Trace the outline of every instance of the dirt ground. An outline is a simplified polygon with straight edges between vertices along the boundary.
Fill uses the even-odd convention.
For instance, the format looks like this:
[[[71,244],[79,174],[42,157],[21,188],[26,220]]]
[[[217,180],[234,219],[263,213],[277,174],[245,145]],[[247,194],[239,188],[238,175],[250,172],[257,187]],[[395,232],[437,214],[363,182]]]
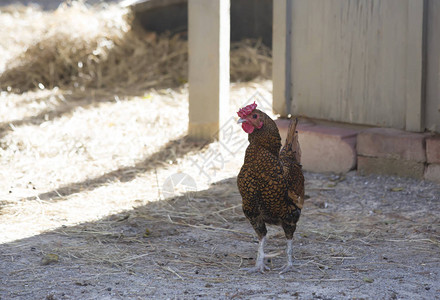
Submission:
[[[295,236],[294,257],[295,272],[280,275],[273,270],[263,274],[247,274],[239,268],[253,265],[258,241],[241,211],[240,200],[234,177],[216,183],[206,190],[187,194],[173,199],[153,202],[92,222],[87,222],[74,226],[63,226],[49,232],[2,244],[0,248],[1,299],[143,299],[147,298],[166,299],[281,299],[438,299],[440,293],[439,218],[439,186],[430,183],[390,177],[360,177],[352,173],[342,176],[306,173],[308,198]],[[285,242],[281,229],[274,227],[269,232],[267,251],[280,254],[270,260],[269,265],[274,268],[281,267],[285,259],[284,254]],[[57,256],[51,261],[50,254]]]

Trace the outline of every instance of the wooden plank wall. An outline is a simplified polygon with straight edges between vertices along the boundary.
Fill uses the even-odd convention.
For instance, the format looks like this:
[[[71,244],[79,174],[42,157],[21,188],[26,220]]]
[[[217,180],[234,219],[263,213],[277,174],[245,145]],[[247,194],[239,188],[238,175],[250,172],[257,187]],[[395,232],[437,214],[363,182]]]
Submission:
[[[423,116],[423,24],[424,0],[292,0],[292,51],[291,55],[292,93],[291,113],[335,121],[396,128],[417,131],[423,130],[422,120]]]

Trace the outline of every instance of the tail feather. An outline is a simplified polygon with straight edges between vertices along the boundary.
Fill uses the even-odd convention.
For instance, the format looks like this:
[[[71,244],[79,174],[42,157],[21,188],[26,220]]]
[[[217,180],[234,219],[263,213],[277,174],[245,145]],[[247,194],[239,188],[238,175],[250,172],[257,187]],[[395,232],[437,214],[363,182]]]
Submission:
[[[296,117],[295,119],[291,120],[288,131],[285,145],[284,146],[280,153],[280,160],[283,167],[283,174],[285,178],[288,185],[288,196],[295,205],[301,209],[302,209],[304,201],[304,177],[302,172],[301,161],[301,150],[298,138],[298,133],[296,129],[297,128],[298,120]]]
[[[296,131],[296,127],[298,123],[298,119],[296,118],[292,120],[291,119],[289,126],[289,128],[286,140],[287,143],[291,143],[293,142]]]
[[[290,121],[290,122],[287,136],[285,146],[290,148],[292,150],[295,162],[299,163],[300,165],[301,161],[301,150],[300,145],[298,139],[298,132],[296,129],[298,123],[298,119],[296,118]]]

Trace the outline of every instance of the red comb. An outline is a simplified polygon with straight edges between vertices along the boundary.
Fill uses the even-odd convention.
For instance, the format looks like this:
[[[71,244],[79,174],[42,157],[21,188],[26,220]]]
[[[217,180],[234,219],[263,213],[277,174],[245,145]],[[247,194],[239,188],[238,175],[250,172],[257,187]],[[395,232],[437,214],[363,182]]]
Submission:
[[[254,100],[254,103],[246,106],[240,109],[239,110],[237,113],[240,118],[243,118],[247,116],[252,113],[252,112],[257,106],[257,105]]]

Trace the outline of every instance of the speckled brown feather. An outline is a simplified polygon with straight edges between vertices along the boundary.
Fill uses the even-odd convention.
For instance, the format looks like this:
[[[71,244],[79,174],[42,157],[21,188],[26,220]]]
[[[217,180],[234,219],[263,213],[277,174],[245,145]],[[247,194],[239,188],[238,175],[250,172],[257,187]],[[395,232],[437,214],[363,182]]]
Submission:
[[[295,120],[291,120],[285,145],[280,153],[280,160],[283,167],[283,171],[284,177],[287,183],[288,189],[288,195],[295,204],[297,206],[301,209],[303,208],[304,198],[304,177],[302,172],[302,168],[300,163],[301,157],[301,151],[298,139],[298,133],[296,130],[296,128],[298,121],[296,118]]]
[[[274,121],[264,113],[256,109],[252,112],[258,113],[263,121],[263,126],[259,129],[255,129],[249,136],[249,145],[246,151],[244,163],[237,178],[237,183],[243,202],[243,210],[260,239],[267,234],[266,224],[273,224],[282,225],[287,238],[291,239],[295,230],[301,211],[295,203],[299,198],[303,199],[304,191],[304,179],[302,175],[301,167],[294,157],[294,147],[284,148],[280,155],[281,141],[278,129]],[[296,196],[296,192],[301,193]]]

